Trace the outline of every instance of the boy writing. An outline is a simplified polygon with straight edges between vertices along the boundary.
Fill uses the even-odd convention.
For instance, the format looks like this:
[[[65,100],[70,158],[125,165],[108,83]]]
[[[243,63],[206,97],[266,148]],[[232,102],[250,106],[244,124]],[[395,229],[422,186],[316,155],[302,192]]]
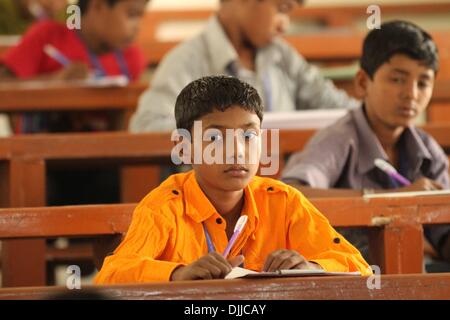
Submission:
[[[0,62],[0,80],[25,79],[46,79],[69,80],[86,78],[91,70],[98,76],[115,75],[125,75],[131,80],[138,79],[144,68],[143,58],[139,49],[131,44],[137,34],[140,19],[144,13],[147,0],[79,0],[78,4],[82,13],[80,30],[69,30],[65,24],[53,21],[45,21],[37,23],[25,34],[22,40],[18,45],[7,52]],[[48,44],[52,46],[68,59],[69,63],[65,65],[45,53],[45,48]]]
[[[383,24],[380,29],[375,29],[368,34],[364,42],[361,60],[361,70],[357,73],[355,81],[356,88],[363,101],[362,107],[350,112],[336,123],[316,134],[302,152],[293,155],[289,160],[282,174],[284,181],[297,187],[309,197],[332,196],[359,196],[365,193],[386,192],[378,189],[388,189],[392,191],[438,190],[449,187],[448,160],[444,152],[433,138],[415,126],[414,122],[420,114],[424,112],[429,103],[432,94],[434,82],[438,69],[438,50],[430,35],[412,23],[401,21],[394,21]],[[432,245],[446,258],[450,259],[449,227],[445,226],[425,227],[425,232]],[[393,165],[399,173],[412,182],[410,186],[402,186],[381,170],[375,166],[374,162],[378,157]],[[347,235],[348,239],[362,251],[367,245],[361,234]]]
[[[95,281],[100,284],[225,278],[233,267],[243,263],[246,268],[258,271],[273,271],[281,269],[324,269],[328,271],[359,271],[364,274],[370,274],[370,269],[358,251],[333,229],[325,218],[295,189],[275,180],[255,176],[258,169],[258,161],[248,161],[256,154],[259,161],[261,126],[263,109],[261,99],[254,88],[233,77],[218,76],[202,78],[191,83],[181,91],[177,99],[175,109],[177,128],[193,134],[192,141],[186,143],[194,149],[193,154],[211,146],[218,148],[232,144],[221,155],[219,163],[193,162],[193,171],[173,175],[144,198],[135,210],[131,224],[124,240],[112,255],[106,258]],[[247,215],[248,221],[227,257],[222,256],[237,220],[243,215]],[[201,121],[201,132],[193,131],[194,121]],[[191,143],[198,138],[202,141],[201,145]],[[192,154],[182,155],[192,160]],[[257,148],[248,148],[252,143]]]
[[[143,94],[138,107],[130,122],[130,130],[134,132],[174,130],[175,126],[173,108],[177,95],[187,84],[200,77],[224,74],[237,77],[255,87],[263,99],[266,111],[290,111],[325,108],[343,108],[356,107],[360,104],[344,92],[335,88],[332,82],[324,79],[316,68],[307,63],[303,57],[280,37],[287,29],[289,22],[288,14],[304,2],[299,0],[221,0],[217,14],[210,19],[204,31],[196,37],[181,44],[169,53],[159,65],[151,82],[150,88]]]

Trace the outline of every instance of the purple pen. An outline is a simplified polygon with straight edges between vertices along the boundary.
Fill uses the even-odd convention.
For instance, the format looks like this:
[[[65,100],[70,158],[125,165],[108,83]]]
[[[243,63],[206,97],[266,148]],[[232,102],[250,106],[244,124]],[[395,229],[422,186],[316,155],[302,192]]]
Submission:
[[[377,167],[381,170],[400,183],[405,186],[407,186],[411,185],[411,182],[407,179],[398,173],[396,169],[390,164],[384,160],[377,158],[379,159],[375,159],[374,163],[376,167]]]
[[[223,254],[223,258],[227,258],[228,255],[236,240],[244,228],[247,222],[248,218],[248,216],[246,215],[242,215],[238,220],[234,229],[234,232]]]

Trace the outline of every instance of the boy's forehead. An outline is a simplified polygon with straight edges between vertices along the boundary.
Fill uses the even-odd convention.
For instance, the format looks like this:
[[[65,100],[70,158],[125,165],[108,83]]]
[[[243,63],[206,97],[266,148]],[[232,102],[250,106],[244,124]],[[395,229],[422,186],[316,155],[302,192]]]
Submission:
[[[393,55],[390,59],[383,64],[379,69],[383,69],[389,72],[398,71],[400,72],[403,71],[416,74],[417,73],[430,76],[430,77],[434,77],[435,71],[423,61],[411,58],[405,54],[399,53]]]
[[[251,126],[260,126],[260,120],[256,113],[246,109],[241,106],[232,106],[223,111],[216,109],[198,119],[202,121],[203,127],[213,126],[218,127],[229,128],[233,128]]]

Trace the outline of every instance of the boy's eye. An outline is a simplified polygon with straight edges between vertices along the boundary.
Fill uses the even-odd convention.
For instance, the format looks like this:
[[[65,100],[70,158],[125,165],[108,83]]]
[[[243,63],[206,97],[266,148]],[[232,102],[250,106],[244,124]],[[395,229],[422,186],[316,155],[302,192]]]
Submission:
[[[391,81],[395,83],[399,83],[400,84],[405,82],[404,79],[397,77],[393,77],[392,76]]]
[[[210,134],[207,138],[208,141],[217,142],[217,141],[221,141],[223,137],[222,136],[220,133],[212,133],[214,134]]]
[[[244,133],[244,137],[246,140],[250,140],[258,136],[258,133],[255,131],[247,131]]]
[[[419,88],[424,89],[428,88],[429,86],[429,82],[427,81],[419,81],[418,84]]]

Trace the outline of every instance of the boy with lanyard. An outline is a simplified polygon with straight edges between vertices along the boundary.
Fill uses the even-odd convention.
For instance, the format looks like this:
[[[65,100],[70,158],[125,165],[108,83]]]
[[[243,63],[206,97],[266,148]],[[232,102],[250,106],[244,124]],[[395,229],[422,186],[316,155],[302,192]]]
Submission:
[[[282,180],[297,187],[306,195],[310,197],[360,196],[365,193],[393,191],[391,192],[449,189],[448,158],[435,140],[422,130],[414,126],[414,122],[425,110],[431,98],[435,79],[438,69],[438,50],[430,35],[414,24],[404,21],[393,21],[385,24],[369,33],[364,41],[362,57],[360,61],[361,69],[357,74],[355,80],[356,88],[364,103],[360,108],[351,111],[343,118],[329,127],[319,131],[302,151],[295,154],[290,158],[282,174]],[[442,257],[450,261],[450,227],[446,226],[424,227],[427,238]],[[408,186],[403,186],[377,167],[374,162],[377,157],[391,163],[400,174],[413,183]],[[368,258],[368,242],[365,234],[361,231],[344,233],[351,242]]]
[[[145,11],[147,0],[78,0],[81,13],[81,30],[70,30],[65,24],[53,21],[45,21],[37,23],[24,35],[20,43],[9,51],[0,61],[0,81],[49,80],[58,80],[67,81],[87,78],[91,72],[98,77],[124,75],[131,81],[138,80],[145,67],[143,56],[140,50],[135,46],[131,44],[137,33],[140,20]],[[109,126],[105,115],[99,114],[78,114],[69,118],[59,112],[45,117],[38,114],[31,114],[22,118],[23,123],[17,125],[15,131],[19,133],[33,133],[45,131],[55,132],[68,131],[91,131],[108,130]],[[59,53],[59,58],[45,53],[49,45],[53,46]]]
[[[181,147],[183,161],[193,163],[193,171],[172,175],[157,188],[148,194],[136,208],[125,238],[112,255],[106,258],[95,282],[100,284],[149,282],[224,278],[233,267],[243,263],[245,268],[260,271],[274,271],[284,269],[324,269],[328,271],[359,271],[363,274],[371,274],[371,270],[358,251],[333,229],[325,217],[297,190],[273,179],[254,176],[258,169],[261,150],[261,125],[263,108],[261,99],[254,88],[236,78],[223,76],[201,78],[191,83],[180,92],[175,105],[175,113],[178,132],[185,138],[177,142],[175,148]],[[228,240],[232,237],[236,223],[243,216],[247,216],[247,222],[227,256]],[[213,163],[206,158],[206,150],[216,149]],[[202,156],[198,162],[197,154]]]

